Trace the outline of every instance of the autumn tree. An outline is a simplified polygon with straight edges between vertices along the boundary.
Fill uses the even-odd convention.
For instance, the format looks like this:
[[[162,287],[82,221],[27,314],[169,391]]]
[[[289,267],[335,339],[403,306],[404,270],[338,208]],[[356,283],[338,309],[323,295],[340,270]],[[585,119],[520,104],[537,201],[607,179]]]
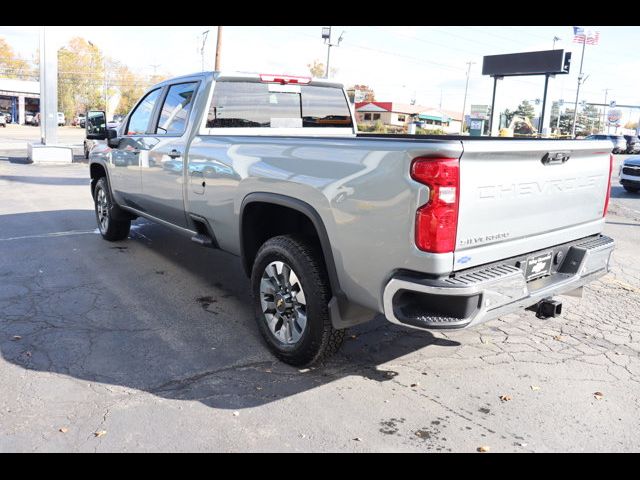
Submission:
[[[26,80],[34,77],[35,73],[34,69],[30,66],[28,62],[15,53],[12,47],[8,44],[4,38],[0,37],[0,77]]]
[[[372,88],[366,85],[356,84],[346,90],[348,94],[352,103],[355,103],[355,92],[357,91],[362,94],[362,100],[358,101],[371,102],[375,102],[375,93]]]
[[[318,77],[319,78],[324,77],[325,73],[325,65],[318,60],[316,59],[310,64],[306,64],[309,69],[310,74],[314,77]]]
[[[70,40],[69,44],[59,49],[58,54],[58,109],[64,113],[66,118],[73,118],[77,113],[92,109],[106,109],[105,98],[109,96],[108,87],[109,79],[105,74],[106,59],[100,49],[89,41],[79,37],[75,37]]]

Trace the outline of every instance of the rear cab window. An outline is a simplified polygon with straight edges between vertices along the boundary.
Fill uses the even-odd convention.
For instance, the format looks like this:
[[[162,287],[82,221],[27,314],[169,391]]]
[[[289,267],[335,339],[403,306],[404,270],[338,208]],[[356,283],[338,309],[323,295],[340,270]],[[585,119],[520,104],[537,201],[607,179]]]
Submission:
[[[310,129],[340,129],[344,132],[353,133],[353,123],[347,99],[342,89],[328,86],[267,83],[233,80],[235,81],[218,81],[215,85],[205,125],[210,133],[225,133],[225,129],[247,129],[286,129],[291,132],[297,130],[301,133]],[[269,130],[262,133],[269,134]]]

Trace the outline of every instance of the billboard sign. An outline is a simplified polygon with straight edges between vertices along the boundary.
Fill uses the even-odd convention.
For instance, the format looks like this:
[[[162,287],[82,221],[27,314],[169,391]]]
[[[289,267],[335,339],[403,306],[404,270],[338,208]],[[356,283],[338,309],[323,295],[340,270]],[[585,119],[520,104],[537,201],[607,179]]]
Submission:
[[[488,115],[489,107],[488,105],[471,105],[470,109],[471,107],[470,117],[474,119],[488,119]]]
[[[613,124],[617,122],[621,119],[622,115],[622,114],[621,110],[617,109],[612,109],[607,112],[607,117],[609,124]]]
[[[546,74],[569,74],[571,52],[566,53],[561,49],[556,50],[550,50],[509,54],[484,56],[483,59],[482,75],[501,76],[531,75]]]

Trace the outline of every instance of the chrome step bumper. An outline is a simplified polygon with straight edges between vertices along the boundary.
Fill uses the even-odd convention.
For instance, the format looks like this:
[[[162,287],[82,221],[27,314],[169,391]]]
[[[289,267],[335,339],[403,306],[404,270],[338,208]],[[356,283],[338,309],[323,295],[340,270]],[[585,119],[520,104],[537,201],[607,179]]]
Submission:
[[[515,260],[507,261],[461,272],[454,277],[437,280],[418,278],[414,275],[397,275],[388,282],[383,293],[384,314],[390,322],[412,328],[425,329],[452,329],[469,327],[528,307],[546,298],[575,290],[609,272],[610,257],[615,245],[614,240],[601,234],[553,248],[564,252],[564,258],[553,274],[527,283],[523,270],[514,264]]]

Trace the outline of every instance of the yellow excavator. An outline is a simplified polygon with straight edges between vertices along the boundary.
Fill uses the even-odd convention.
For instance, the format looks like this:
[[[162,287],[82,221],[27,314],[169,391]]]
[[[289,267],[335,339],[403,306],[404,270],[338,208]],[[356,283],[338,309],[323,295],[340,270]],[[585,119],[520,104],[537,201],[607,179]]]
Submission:
[[[520,136],[537,136],[537,130],[532,124],[528,117],[525,117],[514,115],[509,125],[509,127],[501,128],[499,132],[499,137],[514,137],[514,133]]]

